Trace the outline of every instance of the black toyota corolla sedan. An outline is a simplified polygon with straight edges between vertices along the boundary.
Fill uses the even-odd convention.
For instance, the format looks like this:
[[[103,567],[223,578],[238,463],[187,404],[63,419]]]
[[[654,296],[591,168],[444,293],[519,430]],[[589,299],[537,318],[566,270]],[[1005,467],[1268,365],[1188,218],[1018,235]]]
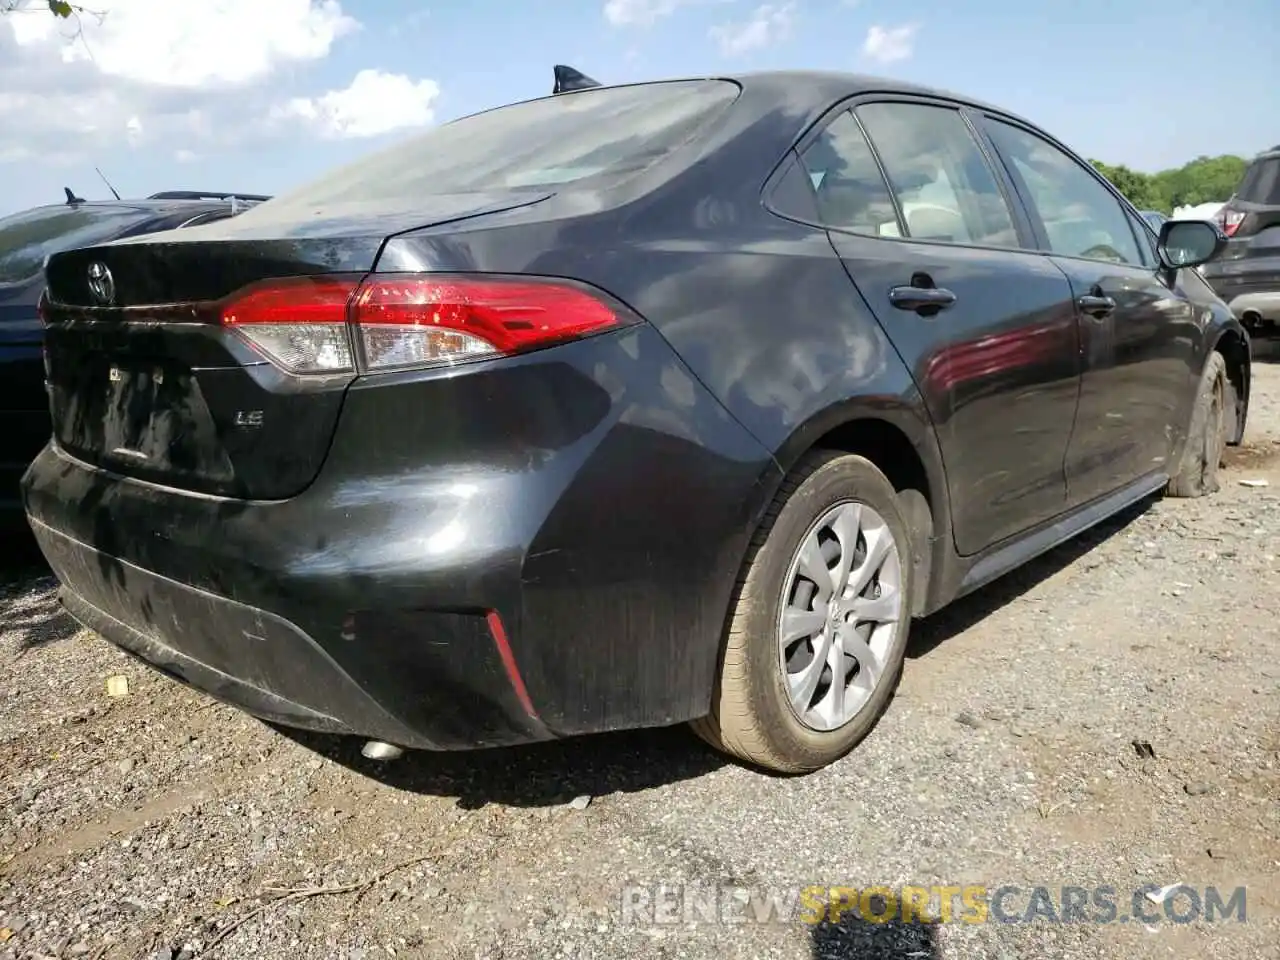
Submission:
[[[170,675],[281,725],[355,734],[382,748],[462,749],[688,721],[711,743],[762,768],[815,770],[849,751],[885,709],[904,662],[909,623],[1157,491],[1192,496],[1213,492],[1224,445],[1241,441],[1250,391],[1250,340],[1193,268],[1220,252],[1225,237],[1211,222],[1167,222],[1158,234],[1087,162],[1028,121],[962,97],[883,80],[817,73],[780,73],[584,88],[459,119],[221,223],[79,249],[50,258],[43,306],[54,437],[23,478],[26,513],[76,619]]]

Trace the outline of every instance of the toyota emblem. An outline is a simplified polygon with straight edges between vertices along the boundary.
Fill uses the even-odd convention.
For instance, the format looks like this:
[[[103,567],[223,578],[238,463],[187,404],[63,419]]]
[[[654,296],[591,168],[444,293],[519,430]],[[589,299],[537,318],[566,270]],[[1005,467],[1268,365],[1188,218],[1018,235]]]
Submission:
[[[108,267],[100,262],[93,262],[88,268],[88,282],[89,290],[95,300],[101,305],[108,305],[112,303],[115,297],[114,279]]]

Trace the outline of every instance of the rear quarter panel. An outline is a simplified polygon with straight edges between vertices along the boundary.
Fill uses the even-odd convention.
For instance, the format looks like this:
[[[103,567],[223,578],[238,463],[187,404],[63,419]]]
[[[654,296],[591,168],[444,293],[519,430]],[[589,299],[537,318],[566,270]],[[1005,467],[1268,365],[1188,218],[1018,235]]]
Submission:
[[[430,264],[432,268],[570,277],[602,288],[640,313],[670,350],[670,361],[658,365],[641,357],[618,387],[619,396],[642,398],[643,424],[614,431],[600,449],[600,476],[588,465],[562,495],[575,514],[558,509],[546,515],[523,563],[526,590],[524,626],[568,637],[575,631],[540,599],[604,575],[612,587],[584,592],[582,612],[600,632],[624,610],[634,611],[617,627],[652,663],[683,662],[682,676],[636,672],[633,685],[650,705],[666,701],[668,720],[705,713],[722,630],[748,541],[791,465],[829,430],[860,417],[891,422],[916,445],[936,491],[945,489],[936,443],[912,377],[853,286],[823,231],[774,218],[759,208],[734,207],[704,194],[669,215],[635,218],[622,226],[617,212],[496,227],[431,232],[383,253],[385,262]],[[670,554],[678,540],[649,537],[658,548],[591,555],[586,530],[620,531],[649,526],[685,531],[683,552],[710,560],[679,589],[662,570],[688,569],[687,561]],[[738,432],[756,441],[760,459],[753,469],[711,470],[711,465],[745,457]],[[652,711],[613,693],[611,716],[654,719]],[[658,600],[655,583],[686,595],[679,610]],[[688,444],[673,442],[689,422],[705,423],[706,431]],[[545,663],[532,667],[531,688],[552,668]],[[610,532],[610,541],[638,544],[634,537]],[[554,728],[574,729],[569,717],[554,717]],[[524,638],[512,639],[523,667]],[[681,476],[678,491],[658,478]],[[673,656],[682,643],[697,649]],[[623,495],[601,497],[610,486]]]
[[[708,148],[671,176],[642,177],[617,190],[567,189],[536,205],[457,224],[412,231],[389,240],[375,270],[485,271],[568,277],[599,287],[640,313],[670,347],[674,363],[651,367],[646,417],[654,424],[714,416],[699,412],[709,401],[729,418],[707,449],[719,451],[743,428],[761,447],[758,469],[685,484],[679,511],[651,511],[630,497],[612,506],[631,515],[628,522],[681,523],[680,516],[700,512],[736,517],[734,530],[703,531],[728,546],[695,585],[717,626],[723,623],[748,540],[791,465],[825,433],[854,419],[869,418],[893,424],[917,447],[934,491],[945,490],[940,457],[927,415],[908,369],[866,307],[823,231],[773,216],[761,202],[764,184],[806,122],[826,106],[808,104],[792,118],[774,115],[744,124],[727,159]],[[652,605],[646,622],[633,617],[626,627],[633,641],[661,653],[678,635],[662,605]],[[571,582],[547,567],[546,545],[562,549],[569,541],[549,518],[524,573],[554,583]],[[719,648],[719,635],[690,630],[685,634],[709,659],[696,659],[684,682],[704,685]],[[636,555],[615,558],[614,582],[649,583],[660,557]],[[614,472],[646,470],[619,445],[607,461]],[[704,704],[703,692],[690,690],[677,699]],[[936,530],[949,522],[944,511],[934,518]],[[681,453],[691,466],[703,454]]]

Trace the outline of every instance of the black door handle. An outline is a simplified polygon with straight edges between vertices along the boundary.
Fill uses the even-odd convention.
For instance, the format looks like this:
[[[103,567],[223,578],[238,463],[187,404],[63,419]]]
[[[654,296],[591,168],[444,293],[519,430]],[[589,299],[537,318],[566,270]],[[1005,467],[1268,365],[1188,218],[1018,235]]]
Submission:
[[[1116,306],[1115,300],[1111,297],[1091,294],[1079,297],[1076,302],[1080,311],[1088,315],[1099,318],[1105,318],[1113,312]]]
[[[893,287],[889,293],[889,300],[894,307],[905,310],[911,310],[925,316],[931,316],[955,303],[957,296],[951,291],[944,288],[908,285]]]

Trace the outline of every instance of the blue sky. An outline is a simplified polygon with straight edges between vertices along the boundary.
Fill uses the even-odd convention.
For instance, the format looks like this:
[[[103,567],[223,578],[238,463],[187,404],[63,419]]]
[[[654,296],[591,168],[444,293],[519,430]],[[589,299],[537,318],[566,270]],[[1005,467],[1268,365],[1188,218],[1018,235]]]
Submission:
[[[341,0],[96,0],[91,7],[108,11],[102,23],[82,18],[80,38],[36,7],[0,22],[0,121],[0,214],[60,198],[64,184],[91,198],[108,196],[92,167],[98,164],[125,196],[183,187],[277,193],[427,124],[550,91],[552,63],[569,63],[604,82],[762,69],[819,68],[882,74],[968,93],[1022,113],[1089,156],[1150,171],[1179,164],[1200,154],[1253,153],[1280,140],[1276,108],[1280,6],[1273,0],[1223,0],[1215,4],[1173,4],[1142,0],[1043,0],[1039,3],[1007,0],[777,0],[763,5],[753,0]]]

